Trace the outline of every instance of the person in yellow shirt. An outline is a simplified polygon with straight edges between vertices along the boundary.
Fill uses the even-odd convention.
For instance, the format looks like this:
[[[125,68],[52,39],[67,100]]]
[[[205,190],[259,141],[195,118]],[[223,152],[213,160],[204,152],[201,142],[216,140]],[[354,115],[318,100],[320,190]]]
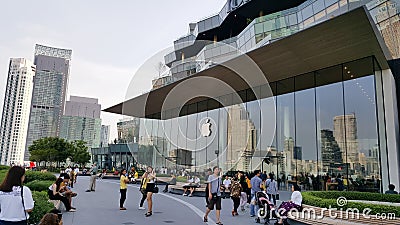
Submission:
[[[127,189],[127,183],[129,183],[129,180],[127,176],[126,177],[127,172],[126,169],[123,169],[120,174],[120,191],[121,195],[120,200],[120,210],[126,210],[125,206],[124,208],[124,203],[126,199]]]

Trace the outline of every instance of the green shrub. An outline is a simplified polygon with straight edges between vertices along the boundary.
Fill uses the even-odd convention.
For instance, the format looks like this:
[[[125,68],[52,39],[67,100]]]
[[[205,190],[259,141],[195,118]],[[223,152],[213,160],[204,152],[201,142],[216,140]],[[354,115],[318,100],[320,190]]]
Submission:
[[[179,176],[175,179],[177,179],[177,182],[187,182],[187,178],[185,177]]]
[[[37,224],[41,219],[44,215],[54,208],[54,206],[53,204],[48,202],[48,196],[46,192],[37,192],[33,191],[32,193],[34,201],[35,201],[35,205],[32,213],[30,213],[29,223],[32,224]]]
[[[381,201],[376,199],[369,199],[375,195],[374,193],[369,193],[361,192],[363,193],[347,192],[338,192],[342,194],[338,196],[338,193],[324,192],[302,192],[303,200],[303,204],[309,205],[322,208],[342,208],[345,210],[349,208],[357,208],[361,214],[365,208],[370,208],[370,215],[374,215],[378,213],[395,213],[396,217],[400,216],[400,207],[397,206],[381,205],[367,203],[355,202],[347,202],[346,206],[340,207],[338,206],[336,200],[339,197],[346,197],[347,200],[358,200],[377,201]],[[393,195],[388,195],[390,199]],[[381,199],[386,199],[386,197],[381,197]],[[382,195],[381,193],[376,195]]]
[[[7,171],[11,168],[9,166],[1,165],[0,166],[0,170],[7,170]]]
[[[50,186],[52,185],[53,181],[45,180],[35,180],[25,184],[28,187],[33,191],[47,191]]]
[[[25,183],[28,183],[32,181],[39,180],[53,181],[53,183],[56,179],[56,176],[53,174],[49,172],[42,173],[42,172],[31,171],[27,171],[26,174]]]
[[[391,202],[400,203],[400,195],[392,195],[377,193],[359,192],[343,191],[345,192],[335,191],[323,191],[317,192],[306,192],[314,196],[325,199],[335,199],[335,200],[340,197],[344,197],[348,200],[359,200],[372,201]]]

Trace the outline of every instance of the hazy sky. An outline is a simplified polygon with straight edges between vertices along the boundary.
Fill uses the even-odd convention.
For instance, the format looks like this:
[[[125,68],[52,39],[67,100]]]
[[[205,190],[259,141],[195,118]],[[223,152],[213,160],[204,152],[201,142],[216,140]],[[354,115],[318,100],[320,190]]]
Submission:
[[[73,0],[65,1],[43,0],[21,0],[17,1],[3,1],[0,5],[0,26],[1,30],[0,41],[0,111],[2,112],[3,102],[8,69],[9,58],[16,57],[22,57],[33,60],[34,47],[36,43],[56,47],[73,49],[68,95],[76,95],[80,96],[98,98],[103,109],[124,100],[129,83],[138,68],[150,57],[159,51],[171,46],[174,40],[188,32],[188,24],[220,11],[226,0],[171,0],[167,1],[155,0],[148,0],[144,1],[130,0],[109,1],[103,0]],[[111,125],[111,139],[116,138],[116,122],[123,117],[107,113],[102,113],[103,124]],[[148,74],[151,78],[156,76],[158,74]]]

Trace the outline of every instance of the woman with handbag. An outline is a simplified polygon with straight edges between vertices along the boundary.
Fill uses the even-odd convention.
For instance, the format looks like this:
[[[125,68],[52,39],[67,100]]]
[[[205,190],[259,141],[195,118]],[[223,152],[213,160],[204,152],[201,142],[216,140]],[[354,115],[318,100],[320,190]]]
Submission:
[[[28,213],[32,211],[34,207],[34,203],[31,191],[28,187],[22,186],[25,179],[25,169],[18,166],[14,166],[10,168],[5,178],[0,186],[0,225],[7,225],[11,224],[16,225],[27,225],[29,217]]]
[[[152,197],[153,193],[157,193],[158,191],[158,187],[156,187],[156,174],[151,166],[148,166],[147,169],[146,174],[148,182],[147,183],[146,188],[147,196],[148,210],[145,216],[148,217],[152,215],[152,208],[153,204]]]

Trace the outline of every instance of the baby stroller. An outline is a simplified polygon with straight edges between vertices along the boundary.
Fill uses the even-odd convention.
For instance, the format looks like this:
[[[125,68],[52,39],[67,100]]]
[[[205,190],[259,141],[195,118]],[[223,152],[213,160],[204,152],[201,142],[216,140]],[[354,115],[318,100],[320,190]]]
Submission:
[[[257,223],[261,223],[261,219],[263,218],[264,220],[264,224],[269,224],[271,218],[276,218],[276,216],[274,212],[275,211],[274,204],[269,201],[268,195],[264,192],[257,192],[255,196],[256,200],[256,204],[259,206],[260,212],[257,216],[256,221]]]

